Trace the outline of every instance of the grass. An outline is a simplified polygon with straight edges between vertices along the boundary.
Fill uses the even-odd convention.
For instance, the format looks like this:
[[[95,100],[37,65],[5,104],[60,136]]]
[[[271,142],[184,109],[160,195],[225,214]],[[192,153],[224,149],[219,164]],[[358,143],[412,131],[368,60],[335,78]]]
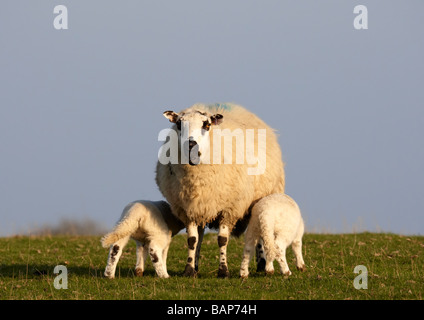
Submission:
[[[112,280],[103,277],[108,251],[100,246],[100,236],[60,236],[0,238],[0,299],[48,300],[53,299],[85,300],[114,299],[161,299],[170,300],[191,299],[200,300],[215,299],[222,300],[339,299],[403,299],[422,300],[424,291],[424,237],[369,233],[332,235],[316,234],[305,234],[303,250],[307,271],[301,272],[295,269],[293,252],[288,249],[287,258],[293,275],[284,278],[278,271],[272,276],[266,276],[262,273],[256,273],[253,260],[249,278],[244,280],[238,277],[244,242],[244,238],[231,238],[228,248],[228,258],[231,277],[227,279],[217,279],[218,257],[216,234],[210,233],[205,235],[201,255],[198,278],[188,278],[181,276],[186,262],[187,247],[185,234],[177,235],[173,240],[168,256],[168,269],[171,279],[159,279],[155,274],[149,259],[144,277],[135,277],[133,270],[135,263],[135,244],[131,241],[125,249],[118,265],[116,279]],[[356,290],[352,284],[357,275],[353,271],[356,265],[365,265],[368,270],[368,289]],[[68,289],[57,290],[54,286],[55,275],[53,271],[56,265],[65,265],[68,270]],[[276,272],[280,268],[276,264]]]

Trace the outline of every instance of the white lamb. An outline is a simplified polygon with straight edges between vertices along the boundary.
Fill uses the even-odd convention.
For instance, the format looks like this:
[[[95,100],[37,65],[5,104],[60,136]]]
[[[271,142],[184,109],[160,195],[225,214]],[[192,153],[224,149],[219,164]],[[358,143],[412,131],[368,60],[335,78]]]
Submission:
[[[247,229],[245,237],[245,243],[242,264],[241,262],[240,276],[244,278],[248,277],[249,271],[248,269],[250,260],[254,252],[255,245],[261,236],[264,241],[264,248],[266,259],[266,263],[265,270],[267,274],[272,274],[274,270],[273,262],[276,258],[284,275],[291,275],[286,259],[286,248],[291,244],[294,253],[296,257],[296,265],[299,270],[304,271],[305,266],[302,254],[302,238],[304,231],[304,225],[299,208],[295,201],[287,195],[275,193],[265,197],[256,203],[252,209],[252,216]]]
[[[172,214],[169,204],[164,201],[153,202],[140,200],[128,204],[123,211],[120,219],[112,232],[105,235],[101,240],[102,246],[106,248],[110,246],[109,254],[107,264],[104,275],[111,279],[115,277],[115,270],[123,249],[128,242],[129,238],[135,239],[136,245],[136,261],[135,272],[136,276],[142,276],[145,268],[145,261],[149,252],[154,269],[160,278],[169,278],[166,266],[167,254],[171,240],[171,237],[178,233],[185,225]]]

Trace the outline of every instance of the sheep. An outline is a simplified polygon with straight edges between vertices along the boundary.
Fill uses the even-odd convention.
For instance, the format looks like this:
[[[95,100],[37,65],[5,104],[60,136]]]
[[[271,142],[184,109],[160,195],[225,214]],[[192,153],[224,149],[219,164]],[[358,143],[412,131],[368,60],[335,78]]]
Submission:
[[[280,271],[285,275],[290,276],[291,272],[287,264],[286,257],[286,248],[291,244],[296,260],[297,269],[304,271],[305,265],[302,254],[302,239],[304,231],[304,224],[299,207],[293,199],[287,195],[283,194],[273,194],[263,198],[255,204],[252,210],[252,215],[245,236],[245,243],[240,272],[241,278],[247,278],[249,273],[248,267],[257,240],[261,237],[264,241],[264,248],[266,259],[266,263],[265,270],[267,274],[274,274],[274,269],[273,262],[276,258],[280,266]]]
[[[136,257],[135,276],[142,276],[145,268],[145,263],[148,252],[157,275],[161,278],[169,278],[166,266],[167,254],[172,237],[185,227],[171,212],[169,204],[164,201],[155,201],[157,202],[139,200],[129,203],[124,209],[120,218],[113,231],[105,235],[101,240],[102,246],[106,248],[110,246],[106,269],[104,275],[109,278],[114,279],[117,264],[124,248],[130,238],[134,239],[136,243]]]
[[[198,269],[198,260],[204,229],[207,224],[214,223],[218,226],[219,265],[218,277],[229,277],[226,254],[229,237],[237,222],[241,220],[248,221],[249,207],[259,199],[273,193],[284,193],[285,181],[284,166],[280,147],[273,129],[255,115],[241,106],[229,103],[203,104],[198,103],[178,113],[166,110],[163,114],[173,125],[169,138],[159,150],[159,158],[156,168],[156,182],[161,192],[169,203],[174,214],[185,224],[187,231],[188,257],[184,272],[185,276],[196,276]],[[227,145],[227,137],[235,138],[237,144]],[[246,159],[242,158],[246,149]],[[222,146],[222,136],[224,141]]]

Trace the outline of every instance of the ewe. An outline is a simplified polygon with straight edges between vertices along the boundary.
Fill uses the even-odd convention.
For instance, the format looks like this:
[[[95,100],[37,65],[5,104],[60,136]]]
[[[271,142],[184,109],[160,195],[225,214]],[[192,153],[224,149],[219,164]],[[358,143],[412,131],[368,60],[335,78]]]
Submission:
[[[302,271],[306,269],[302,255],[302,238],[304,231],[304,225],[299,208],[295,201],[287,195],[281,194],[273,194],[263,198],[255,204],[252,210],[252,216],[247,229],[245,237],[245,244],[242,263],[241,262],[240,277],[247,278],[249,273],[248,269],[250,260],[253,254],[254,248],[259,237],[263,238],[266,261],[265,272],[271,274],[274,272],[273,262],[276,258],[284,275],[291,275],[286,259],[286,249],[291,243],[296,259],[296,267]]]
[[[160,190],[170,205],[173,213],[186,225],[188,237],[188,257],[184,274],[190,276],[196,275],[199,252],[205,225],[212,223],[219,226],[218,236],[219,254],[220,259],[218,273],[219,277],[229,277],[226,254],[229,237],[237,222],[246,219],[250,206],[263,197],[273,193],[284,193],[285,178],[281,151],[274,130],[255,115],[240,106],[228,103],[211,105],[197,104],[178,113],[171,111],[164,112],[164,116],[173,123],[174,135],[170,135],[170,140],[165,142],[160,152],[156,170],[156,181]],[[167,153],[171,155],[171,161],[165,162]]]
[[[104,273],[107,278],[115,278],[115,270],[123,249],[128,242],[130,237],[136,241],[136,261],[135,274],[142,277],[145,267],[145,261],[149,252],[154,268],[158,276],[162,278],[169,278],[166,266],[167,254],[171,240],[171,237],[178,233],[184,226],[171,212],[169,205],[164,201],[150,202],[152,201],[136,201],[127,205],[123,211],[120,219],[112,232],[105,235],[101,240],[103,247],[110,247],[107,265]]]

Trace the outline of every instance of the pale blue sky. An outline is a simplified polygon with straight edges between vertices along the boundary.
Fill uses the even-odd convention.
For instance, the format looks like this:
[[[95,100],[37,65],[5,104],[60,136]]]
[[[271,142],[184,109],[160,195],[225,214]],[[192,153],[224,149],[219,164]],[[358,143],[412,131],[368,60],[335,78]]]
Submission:
[[[127,202],[139,199],[162,199],[154,180],[154,171],[159,147],[158,132],[170,125],[161,113],[170,109],[177,111],[198,102],[236,102],[253,111],[278,131],[286,168],[287,193],[297,200],[305,218],[308,231],[341,232],[364,231],[387,231],[406,234],[424,234],[424,150],[422,141],[424,136],[424,1],[269,1],[81,1],[9,1],[0,4],[0,236],[15,234],[45,223],[55,224],[63,217],[79,219],[88,217],[109,228],[113,226]],[[69,29],[60,31],[53,29],[53,7],[60,4],[68,6]],[[369,13],[369,30],[353,29],[353,8],[360,3],[366,5]]]

